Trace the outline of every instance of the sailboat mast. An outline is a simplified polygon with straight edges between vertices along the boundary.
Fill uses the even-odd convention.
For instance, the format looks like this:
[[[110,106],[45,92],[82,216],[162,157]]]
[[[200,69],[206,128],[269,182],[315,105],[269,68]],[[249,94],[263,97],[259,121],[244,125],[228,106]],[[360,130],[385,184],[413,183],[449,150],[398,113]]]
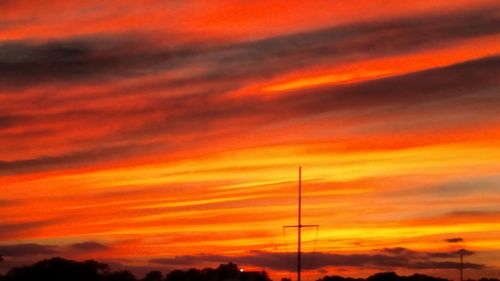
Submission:
[[[299,182],[298,203],[298,228],[297,226],[298,232],[298,242],[297,261],[297,281],[301,281],[301,227],[302,229],[301,220],[301,168],[299,165]]]
[[[297,281],[301,281],[301,241],[301,232],[302,228],[314,227],[318,230],[319,229],[319,225],[303,225],[301,219],[302,213],[301,215],[302,186],[302,170],[300,166],[299,167],[299,171],[298,192],[298,224],[296,225],[287,225],[283,226],[284,232],[285,234],[285,229],[288,228],[297,228],[298,239],[297,246]]]

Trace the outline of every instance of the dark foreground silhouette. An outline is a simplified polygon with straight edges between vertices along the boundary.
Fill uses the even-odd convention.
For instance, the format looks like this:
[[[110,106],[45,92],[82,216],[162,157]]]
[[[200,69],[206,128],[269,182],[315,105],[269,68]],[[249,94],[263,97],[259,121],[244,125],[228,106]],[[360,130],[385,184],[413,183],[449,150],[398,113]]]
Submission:
[[[339,276],[326,276],[322,278],[316,281],[448,281],[447,279],[439,278],[421,274],[414,274],[410,276],[399,276],[393,272],[385,272],[383,273],[377,273],[371,276],[366,279],[352,278],[347,278]],[[481,278],[481,279],[477,281],[500,281],[500,280],[496,279]],[[464,281],[476,281],[470,279]]]
[[[32,265],[13,268],[4,275],[0,275],[0,281],[113,281],[224,281],[271,281],[266,272],[241,272],[237,265],[232,263],[222,264],[216,269],[208,268],[202,269],[174,270],[170,272],[165,276],[159,271],[152,271],[146,274],[144,278],[138,279],[130,272],[126,270],[116,271],[111,271],[109,265],[92,260],[81,262],[74,261],[61,258],[54,258],[38,262]],[[445,279],[437,278],[420,274],[416,274],[409,276],[399,276],[392,272],[374,274],[366,279],[362,279],[346,278],[338,276],[326,276],[316,281],[448,281]],[[500,281],[500,280],[483,278],[478,281]],[[287,278],[283,278],[282,281],[291,281]]]
[[[116,271],[111,271],[107,264],[97,262],[92,260],[81,262],[74,261],[61,258],[54,258],[41,261],[29,266],[17,267],[8,271],[4,276],[0,275],[0,281],[135,281],[139,280],[146,281],[223,281],[227,280],[238,281],[271,281],[266,272],[241,272],[237,265],[232,263],[226,264],[221,264],[217,269],[208,268],[200,270],[196,269],[182,270],[174,270],[170,272],[164,277],[160,271],[152,271],[146,274],[144,278],[138,279],[130,272],[126,270]]]

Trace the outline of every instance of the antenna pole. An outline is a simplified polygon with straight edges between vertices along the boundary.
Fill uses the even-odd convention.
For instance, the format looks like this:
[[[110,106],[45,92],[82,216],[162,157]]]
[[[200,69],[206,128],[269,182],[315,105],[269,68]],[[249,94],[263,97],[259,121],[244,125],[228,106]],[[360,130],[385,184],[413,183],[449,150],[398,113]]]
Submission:
[[[463,281],[463,251],[460,251],[460,281]]]
[[[302,225],[301,220],[301,202],[302,196],[301,192],[302,170],[300,166],[299,167],[298,198],[298,224],[296,225],[289,225],[283,226],[283,230],[285,234],[285,228],[297,228],[298,233],[297,254],[297,281],[301,281],[301,229],[304,228],[308,228],[313,227],[319,230],[319,225]]]
[[[299,185],[298,206],[298,228],[297,226],[298,232],[298,242],[297,261],[297,281],[301,281],[301,227],[302,229],[301,220],[301,168],[299,165]]]

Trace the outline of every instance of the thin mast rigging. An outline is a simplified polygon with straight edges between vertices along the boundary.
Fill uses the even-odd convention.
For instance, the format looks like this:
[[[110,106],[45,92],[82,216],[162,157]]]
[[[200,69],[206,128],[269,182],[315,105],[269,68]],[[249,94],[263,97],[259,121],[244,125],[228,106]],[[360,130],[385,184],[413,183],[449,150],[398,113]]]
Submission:
[[[299,171],[298,194],[298,223],[297,225],[293,225],[283,226],[284,230],[286,228],[297,228],[298,241],[297,242],[297,281],[301,281],[301,266],[302,262],[301,258],[301,232],[302,228],[313,227],[317,229],[319,228],[319,225],[303,225],[301,221],[301,216],[302,216],[301,212],[302,204],[302,167],[299,166]]]

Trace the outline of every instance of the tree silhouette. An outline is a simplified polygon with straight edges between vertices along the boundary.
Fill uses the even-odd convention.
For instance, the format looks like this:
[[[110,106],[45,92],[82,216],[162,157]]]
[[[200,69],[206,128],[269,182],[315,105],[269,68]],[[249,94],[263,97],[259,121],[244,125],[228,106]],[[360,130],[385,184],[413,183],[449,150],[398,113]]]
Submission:
[[[432,277],[427,275],[421,274],[414,274],[412,275],[407,277],[403,277],[408,281],[447,281],[447,279]]]
[[[326,276],[322,278],[316,281],[448,281],[447,279],[437,278],[421,274],[416,274],[409,276],[399,276],[394,272],[383,272],[381,273],[377,273],[371,276],[366,279],[362,279],[346,278],[339,276]],[[489,281],[488,279],[484,281]]]
[[[116,271],[111,271],[108,265],[91,260],[80,262],[68,260],[61,258],[54,258],[38,262],[32,265],[13,268],[4,275],[0,275],[0,281],[113,281],[137,281],[136,277],[130,272],[126,270]],[[237,265],[232,263],[218,265],[215,269],[211,268],[199,269],[192,268],[187,270],[174,270],[169,273],[163,279],[163,274],[159,271],[152,271],[148,273],[139,281],[271,281],[268,275],[265,271],[259,272],[251,272],[241,271]],[[365,279],[346,278],[339,276],[326,276],[316,281],[448,281],[448,280],[429,276],[421,274],[416,274],[409,276],[399,276],[393,272],[385,272],[375,274]],[[483,278],[477,281],[500,281],[499,279]],[[284,278],[280,281],[293,281],[288,278]]]
[[[326,276],[320,279],[317,280],[320,281],[365,281],[365,279],[358,279],[347,277],[348,278],[340,276],[333,275],[331,276]]]
[[[143,279],[141,280],[144,281],[162,281],[163,279],[163,274],[159,271],[152,271],[148,273],[147,273]]]
[[[206,268],[201,270],[195,269],[190,269],[185,271],[179,270],[173,270],[166,276],[165,281],[225,281],[229,280],[236,281],[271,281],[266,272],[242,272],[237,265],[232,263],[222,264],[216,269]]]
[[[394,272],[385,272],[383,273],[377,273],[367,278],[367,281],[401,281],[400,277]]]
[[[107,281],[135,281],[137,280],[134,275],[130,272],[126,270],[121,270],[123,271],[113,272],[104,276],[104,280]]]
[[[42,280],[61,281],[65,281],[69,280],[76,281],[103,280],[102,276],[106,275],[109,271],[109,267],[108,265],[91,260],[83,262],[72,261],[60,258],[54,258],[49,260],[45,260],[38,262],[33,265],[14,268],[7,272],[4,278],[5,281],[38,281]]]

